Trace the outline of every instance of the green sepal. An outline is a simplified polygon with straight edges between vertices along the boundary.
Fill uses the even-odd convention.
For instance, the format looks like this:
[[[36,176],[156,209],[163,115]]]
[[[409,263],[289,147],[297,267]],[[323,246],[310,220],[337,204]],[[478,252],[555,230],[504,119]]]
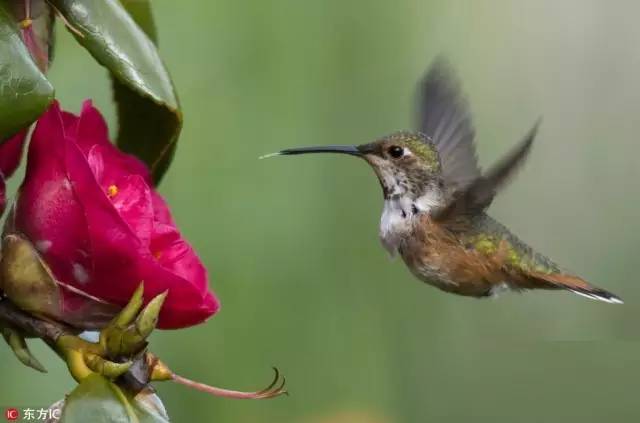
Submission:
[[[134,19],[140,20],[153,36],[150,8],[138,7],[132,9],[135,13],[132,17],[124,6],[129,1],[109,0],[50,0],[67,21],[78,42],[86,48],[98,62],[109,70],[114,81],[114,96],[116,101],[119,124],[117,143],[122,150],[135,155],[149,166],[154,181],[158,183],[171,162],[182,124],[182,116],[173,84],[153,41]]]
[[[66,362],[70,372],[76,381],[81,382],[92,374],[99,374],[113,380],[122,376],[130,370],[133,364],[141,358],[147,346],[147,338],[155,329],[167,292],[157,295],[143,308],[143,286],[142,282],[134,292],[129,302],[111,322],[100,331],[98,342],[93,343],[74,335],[66,334],[59,337],[56,342],[56,350]]]
[[[9,234],[2,239],[2,256],[0,260],[0,288],[9,299],[22,310],[35,314],[41,315],[56,316],[60,309],[60,292],[50,269],[40,256],[31,242],[19,235]]]
[[[108,356],[113,358],[118,357],[131,357],[142,351],[147,345],[147,339],[156,327],[161,309],[168,293],[169,292],[165,292],[156,296],[141,310],[143,302],[143,284],[141,283],[134,293],[129,302],[115,318],[104,328],[100,331],[100,344]]]
[[[6,139],[32,123],[45,111],[54,98],[54,88],[33,60],[19,33],[17,23],[12,14],[8,11],[6,0],[2,0],[0,4],[0,141]]]
[[[22,333],[14,328],[6,325],[4,326],[0,326],[0,330],[6,342],[12,350],[21,363],[38,371],[43,373],[47,373],[47,370],[31,352]]]

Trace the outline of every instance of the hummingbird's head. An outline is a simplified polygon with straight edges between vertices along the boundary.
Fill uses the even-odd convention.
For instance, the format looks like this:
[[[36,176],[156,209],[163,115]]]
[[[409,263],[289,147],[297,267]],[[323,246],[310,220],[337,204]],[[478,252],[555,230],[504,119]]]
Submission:
[[[422,195],[427,188],[440,185],[440,159],[433,143],[424,135],[420,133],[404,132],[399,132],[387,136],[368,144],[361,145],[356,147],[362,154],[363,158],[371,165],[381,184],[385,198],[408,195],[409,197],[416,198]]]
[[[272,155],[290,155],[316,153],[333,153],[346,154],[362,158],[369,163],[378,177],[386,199],[407,196],[414,199],[419,197],[429,190],[440,189],[442,184],[441,177],[440,159],[436,149],[430,139],[421,133],[409,132],[397,132],[370,143],[354,146],[328,146],[296,148],[283,150]]]

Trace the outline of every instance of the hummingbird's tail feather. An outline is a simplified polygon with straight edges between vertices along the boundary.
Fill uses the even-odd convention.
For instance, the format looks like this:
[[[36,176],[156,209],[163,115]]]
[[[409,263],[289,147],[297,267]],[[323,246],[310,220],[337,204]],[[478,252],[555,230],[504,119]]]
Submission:
[[[574,293],[578,295],[592,299],[614,304],[623,304],[622,299],[610,292],[598,287],[592,285],[579,277],[567,274],[554,274],[534,273],[529,276],[540,283],[544,284],[546,288],[555,289],[563,289]]]
[[[572,292],[578,295],[588,298],[601,301],[608,303],[615,304],[624,304],[623,300],[618,297],[614,294],[600,288],[596,288],[591,291],[584,291],[568,289]]]

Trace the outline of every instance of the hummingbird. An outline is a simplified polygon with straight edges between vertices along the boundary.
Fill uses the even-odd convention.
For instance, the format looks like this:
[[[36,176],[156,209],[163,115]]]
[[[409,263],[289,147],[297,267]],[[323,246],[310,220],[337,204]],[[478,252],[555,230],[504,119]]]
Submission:
[[[528,157],[540,123],[540,118],[519,143],[484,173],[478,164],[474,141],[475,131],[468,103],[461,90],[459,79],[447,61],[439,57],[426,73],[418,85],[418,130],[397,132],[362,145],[336,145],[290,148],[263,157],[320,153],[335,153],[353,156],[362,159],[371,166],[381,185],[384,201],[379,230],[380,241],[392,256],[398,254],[415,277],[446,292],[476,298],[492,297],[503,291],[521,292],[536,289],[569,291],[582,296],[610,303],[622,303],[621,299],[610,292],[590,284],[582,278],[564,270],[549,258],[535,251],[504,226],[485,212],[498,192],[505,187]]]

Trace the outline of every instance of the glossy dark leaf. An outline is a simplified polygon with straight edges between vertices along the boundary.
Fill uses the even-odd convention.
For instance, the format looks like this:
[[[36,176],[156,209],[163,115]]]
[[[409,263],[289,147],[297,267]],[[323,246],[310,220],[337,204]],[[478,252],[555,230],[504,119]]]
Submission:
[[[134,2],[114,0],[53,0],[51,1],[67,20],[76,38],[93,56],[97,61],[109,70],[114,80],[114,89],[119,121],[118,146],[123,150],[137,156],[149,166],[156,182],[160,180],[170,163],[181,128],[182,118],[174,88],[168,73],[151,38],[145,33],[146,29],[153,37],[154,31],[149,8],[139,5],[132,8],[131,16],[123,6]],[[133,16],[145,26],[145,31],[135,22]]]
[[[37,119],[46,109],[53,99],[54,91],[52,86],[34,62],[20,36],[15,18],[6,8],[6,2],[2,1],[0,5],[0,140],[4,140]]]
[[[151,8],[151,2],[148,0],[120,0],[121,3],[129,13],[130,15],[138,25],[149,37],[157,45],[157,32]]]

